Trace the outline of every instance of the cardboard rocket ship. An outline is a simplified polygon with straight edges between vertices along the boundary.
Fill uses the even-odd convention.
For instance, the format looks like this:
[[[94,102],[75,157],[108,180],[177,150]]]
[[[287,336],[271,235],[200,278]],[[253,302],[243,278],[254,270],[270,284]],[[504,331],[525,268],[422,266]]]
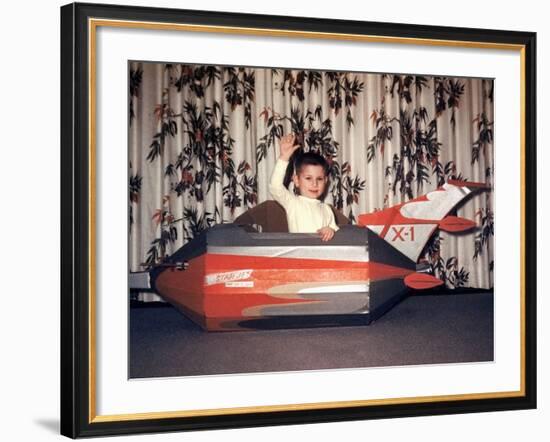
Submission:
[[[426,243],[438,228],[452,232],[475,228],[475,222],[447,214],[474,189],[483,185],[460,182],[449,182],[442,187],[423,196],[381,211],[358,216],[359,226],[343,225],[330,242],[323,242],[314,234],[257,231],[237,223],[218,225],[204,231],[164,261],[146,273],[130,275],[130,287],[148,286],[203,328],[210,331],[370,324],[406,296],[409,288],[426,289],[443,283],[429,273],[417,272],[417,260]]]

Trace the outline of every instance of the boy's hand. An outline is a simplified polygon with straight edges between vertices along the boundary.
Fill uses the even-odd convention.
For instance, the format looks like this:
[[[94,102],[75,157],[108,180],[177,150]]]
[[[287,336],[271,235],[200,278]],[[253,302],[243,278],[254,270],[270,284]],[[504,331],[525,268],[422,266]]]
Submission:
[[[301,146],[298,144],[294,144],[296,139],[295,134],[289,134],[281,138],[280,145],[280,158],[285,161],[289,161],[291,155]]]
[[[335,231],[331,228],[327,226],[317,230],[317,232],[319,235],[322,241],[328,241],[332,239],[335,233]]]

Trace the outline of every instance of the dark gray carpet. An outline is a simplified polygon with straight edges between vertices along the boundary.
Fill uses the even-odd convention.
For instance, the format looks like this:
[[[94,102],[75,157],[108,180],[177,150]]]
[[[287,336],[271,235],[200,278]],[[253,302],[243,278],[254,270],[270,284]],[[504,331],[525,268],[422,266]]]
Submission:
[[[301,370],[339,368],[374,367],[401,365],[489,361],[493,360],[493,292],[410,296],[375,322],[368,326],[236,332],[205,332],[171,306],[130,308],[130,377],[135,378]]]

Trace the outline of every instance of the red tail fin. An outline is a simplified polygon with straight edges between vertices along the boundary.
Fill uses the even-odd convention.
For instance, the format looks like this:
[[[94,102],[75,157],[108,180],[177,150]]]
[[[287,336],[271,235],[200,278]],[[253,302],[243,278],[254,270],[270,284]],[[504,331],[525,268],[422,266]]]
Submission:
[[[439,228],[444,231],[449,232],[461,232],[469,230],[476,227],[476,222],[465,218],[454,216],[447,216],[439,222]]]
[[[404,280],[405,285],[410,288],[422,290],[423,289],[427,289],[439,286],[445,283],[443,281],[429,274],[423,273],[412,273],[405,277]]]

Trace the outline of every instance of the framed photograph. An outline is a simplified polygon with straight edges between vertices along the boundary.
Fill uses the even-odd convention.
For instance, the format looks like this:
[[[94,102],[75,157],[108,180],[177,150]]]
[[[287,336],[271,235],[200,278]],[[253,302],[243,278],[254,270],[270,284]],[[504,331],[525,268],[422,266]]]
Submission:
[[[228,428],[536,408],[536,37],[535,33],[75,3],[61,7],[61,175],[62,219],[61,242],[61,433],[71,438],[122,434]],[[295,200],[328,215],[299,215]]]

